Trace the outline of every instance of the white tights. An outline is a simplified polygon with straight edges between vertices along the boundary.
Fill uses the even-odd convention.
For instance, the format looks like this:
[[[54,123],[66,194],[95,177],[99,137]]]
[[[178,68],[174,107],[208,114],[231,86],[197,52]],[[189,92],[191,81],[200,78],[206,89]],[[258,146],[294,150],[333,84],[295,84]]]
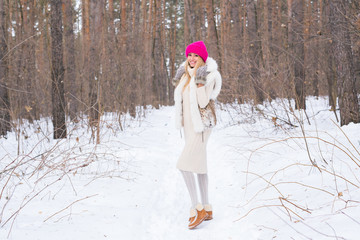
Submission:
[[[198,202],[198,200],[196,186],[194,174],[193,172],[184,171],[180,170],[183,176],[190,195],[192,206],[192,208],[196,208],[195,207]],[[201,200],[203,205],[209,204],[208,195],[208,175],[206,174],[197,174],[198,184],[200,192]]]

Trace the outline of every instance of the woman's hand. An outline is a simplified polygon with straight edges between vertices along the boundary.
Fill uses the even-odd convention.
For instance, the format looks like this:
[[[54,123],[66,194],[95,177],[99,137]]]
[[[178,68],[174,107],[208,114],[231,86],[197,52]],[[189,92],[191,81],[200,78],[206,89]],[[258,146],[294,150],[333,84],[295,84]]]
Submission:
[[[204,86],[204,84],[200,83],[198,83],[197,86],[198,88]]]
[[[172,81],[173,86],[175,86],[175,88],[178,84],[181,78],[185,72],[185,68],[184,66],[180,66],[175,75],[175,76]]]
[[[207,66],[202,66],[198,68],[196,72],[195,79],[195,83],[199,85],[200,84],[202,84],[202,86],[206,84],[207,78],[207,74],[208,76],[209,72],[207,72]]]

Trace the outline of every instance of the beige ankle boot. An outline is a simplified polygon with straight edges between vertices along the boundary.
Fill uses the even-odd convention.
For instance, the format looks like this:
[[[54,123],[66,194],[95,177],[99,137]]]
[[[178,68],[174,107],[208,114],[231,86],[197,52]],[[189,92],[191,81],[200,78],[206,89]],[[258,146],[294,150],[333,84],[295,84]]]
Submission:
[[[190,210],[189,225],[195,220],[197,213],[197,212],[195,208],[193,208],[191,209]]]
[[[208,215],[207,214],[202,204],[198,203],[195,209],[196,211],[196,216],[194,217],[190,216],[190,222],[188,227],[190,228],[188,229],[193,229],[202,223]]]
[[[210,204],[206,204],[205,206],[204,204],[204,208],[207,214],[207,218],[206,216],[205,221],[213,219],[213,215],[212,206]]]

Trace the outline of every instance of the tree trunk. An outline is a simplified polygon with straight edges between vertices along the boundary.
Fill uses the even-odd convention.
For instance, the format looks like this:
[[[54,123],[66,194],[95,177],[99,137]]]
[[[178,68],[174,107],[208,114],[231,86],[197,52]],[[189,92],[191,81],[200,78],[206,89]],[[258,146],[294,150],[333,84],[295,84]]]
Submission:
[[[65,79],[66,93],[68,108],[68,114],[72,120],[76,119],[77,114],[78,110],[77,89],[76,78],[75,55],[76,51],[75,46],[75,40],[73,28],[73,24],[74,22],[73,17],[73,13],[72,0],[63,0],[63,4],[64,10],[63,9],[64,17],[64,33],[65,53],[64,51],[65,57]]]
[[[239,104],[242,102],[241,97],[241,88],[243,64],[241,63],[242,55],[242,44],[240,44],[242,39],[243,29],[242,20],[243,22],[242,15],[242,5],[240,1],[236,0],[231,0],[230,4],[231,4],[230,10],[231,20],[234,24],[231,24],[231,44],[233,51],[233,59],[234,57],[232,72],[232,77],[235,79],[230,87],[238,100]],[[228,101],[234,102],[234,97],[227,97]]]
[[[118,104],[118,100],[122,93],[119,90],[120,81],[118,81],[118,77],[120,74],[120,68],[117,64],[117,60],[119,55],[118,40],[116,36],[115,27],[114,0],[109,0],[108,3],[107,18],[107,22],[104,27],[107,34],[106,38],[104,38],[104,43],[106,51],[107,64],[103,67],[107,69],[106,72],[107,72],[106,83],[103,82],[104,86],[106,84],[107,89],[112,91],[112,95],[106,98],[110,101],[110,107],[116,111],[120,110],[120,105]]]
[[[315,51],[312,51],[313,60],[312,62],[314,63],[313,68],[314,68],[313,71],[312,77],[313,75],[312,87],[313,91],[313,95],[317,97],[319,96],[319,72],[320,74],[319,67],[319,61],[320,49],[321,47],[319,41],[315,41],[314,46],[311,48]],[[316,1],[312,4],[314,4],[314,9],[315,10],[311,11],[316,13],[316,18],[315,16],[316,22],[315,20],[317,27],[318,31],[320,31],[319,23],[320,23],[319,17],[317,14],[319,8],[318,3],[318,1]],[[316,32],[317,31],[313,31],[314,36]]]
[[[144,78],[146,79],[144,85],[145,87],[143,93],[145,102],[147,103],[151,103],[155,100],[153,100],[152,89],[153,88],[152,84],[153,68],[152,64],[153,58],[152,59],[153,46],[152,42],[154,29],[153,26],[154,3],[152,2],[155,0],[150,0],[149,3],[149,8],[147,14],[147,21],[145,21],[145,31],[146,33],[144,47],[145,47],[144,56],[144,66],[145,76]]]
[[[16,86],[21,86],[22,89],[25,90],[25,94],[16,93],[17,97],[17,104],[12,106],[18,113],[18,117],[27,119],[32,123],[31,111],[32,109],[29,98],[31,95],[31,81],[30,84],[27,81],[26,62],[29,58],[26,50],[28,50],[27,42],[23,39],[27,38],[26,31],[26,23],[28,22],[27,15],[27,8],[24,4],[24,0],[20,0],[16,5],[16,27],[15,34],[16,44],[19,46],[16,50],[15,56],[16,62]]]
[[[128,111],[131,117],[135,118],[137,113],[136,111],[137,101],[136,96],[136,91],[139,85],[137,82],[138,77],[137,76],[137,72],[127,68],[122,70],[125,70],[124,81],[126,86],[126,90],[125,94],[126,94],[127,105]],[[128,35],[129,37],[137,34],[137,30],[135,28],[127,27],[127,22],[133,22],[135,25],[135,15],[134,11],[127,11],[126,10],[125,0],[121,0],[121,23],[123,34],[124,36]],[[129,48],[128,50],[126,38],[123,38],[124,47],[122,51],[125,56],[126,62],[130,61],[133,55],[136,56],[135,52],[137,49],[133,46],[137,44],[135,43],[131,46],[129,43]],[[131,81],[127,83],[127,76],[131,76]],[[133,14],[132,21],[130,21],[131,17],[130,12]],[[131,52],[127,51],[132,47]]]
[[[293,51],[293,60],[292,62],[294,70],[295,92],[295,109],[306,109],[305,98],[305,80],[304,57],[304,36],[303,38],[304,32],[304,0],[292,0],[290,5],[291,11],[290,22],[291,20],[291,28],[289,34],[289,41],[292,47]]]
[[[255,99],[257,103],[262,103],[264,100],[264,95],[261,81],[260,76],[259,66],[260,60],[260,50],[261,52],[259,41],[257,20],[258,18],[256,4],[256,2],[252,0],[246,0],[247,14],[247,20],[248,24],[247,29],[247,36],[248,42],[247,40],[248,59],[250,63],[250,76],[253,86],[255,93]]]
[[[31,122],[40,118],[39,113],[39,107],[36,98],[36,90],[37,86],[36,81],[36,74],[35,51],[35,41],[34,36],[36,35],[34,27],[35,23],[35,8],[34,1],[23,0],[23,25],[24,36],[27,40],[23,43],[23,54],[24,62],[25,66],[23,66],[24,73],[23,74],[28,94],[26,96],[26,103],[27,107],[25,117]]]
[[[228,56],[228,52],[229,44],[228,44],[230,32],[229,27],[229,22],[230,22],[228,18],[229,12],[229,8],[228,4],[223,1],[221,1],[220,5],[220,9],[221,13],[220,16],[221,20],[220,31],[221,33],[220,38],[220,42],[221,47],[219,53],[220,51],[220,56]],[[225,59],[218,63],[219,67],[222,71],[223,75],[225,78],[229,76],[229,66],[228,61],[229,63],[229,58],[225,58]],[[227,91],[226,90],[226,84],[223,85],[223,90]]]
[[[177,29],[177,9],[176,11],[177,4],[177,0],[173,0],[170,7],[170,17],[171,21],[170,36],[169,46],[170,52],[170,78],[172,79],[175,75],[175,65],[176,49],[177,41],[176,43]]]
[[[99,121],[99,110],[100,112],[99,104],[99,97],[101,76],[100,69],[101,62],[100,59],[100,54],[102,43],[101,41],[102,37],[102,30],[103,8],[103,2],[95,0],[90,0],[90,48],[89,71],[89,90],[90,112],[90,125],[93,127],[98,127]]]
[[[209,53],[209,56],[212,56],[217,61],[219,66],[221,66],[220,55],[219,45],[219,41],[216,27],[215,23],[214,12],[213,0],[206,0],[205,5],[206,3],[206,7],[207,23],[208,24],[207,31],[207,37],[205,42]]]
[[[8,37],[7,30],[6,16],[5,5],[5,0],[0,0],[0,136],[6,136],[7,132],[11,131],[10,118],[10,105],[7,85],[6,83],[7,79],[8,67],[7,60],[7,56],[6,56],[8,48],[7,47],[7,41]]]
[[[331,110],[336,113],[337,97],[336,77],[336,73],[334,61],[334,56],[332,53],[331,44],[331,40],[329,40],[331,37],[331,31],[329,27],[329,21],[328,17],[330,13],[330,8],[328,0],[320,0],[320,4],[319,8],[321,12],[320,13],[320,28],[321,34],[326,36],[327,39],[323,41],[321,47],[323,54],[322,58],[326,60],[324,65],[324,69],[325,75],[327,82],[327,90],[329,98],[329,106],[331,106]]]
[[[200,11],[204,9],[203,8],[201,5],[199,0],[191,0],[192,2],[192,6],[190,9],[192,17],[194,23],[193,32],[194,30],[193,41],[198,41],[198,39],[203,39],[202,37],[202,33],[204,28],[203,20],[202,22],[203,16],[203,12]]]
[[[52,86],[53,123],[54,131],[54,139],[66,138],[65,110],[64,89],[64,76],[63,55],[62,34],[63,36],[62,27],[62,22],[61,1],[57,0],[50,0],[51,8],[51,17],[50,21],[51,27],[51,43],[52,45],[51,50],[52,54],[51,58],[52,66],[51,72]]]
[[[165,61],[164,54],[164,47],[162,43],[162,39],[161,38],[163,29],[162,24],[162,5],[160,0],[154,0],[155,5],[154,24],[153,55],[152,53],[153,69],[154,74],[153,77],[153,83],[152,85],[153,89],[154,99],[153,103],[155,108],[159,108],[160,104],[164,104],[166,97],[166,88],[167,78]]]
[[[90,68],[89,64],[90,56],[90,0],[82,0],[82,64],[80,84],[80,98],[83,103],[90,103],[90,100],[88,98],[90,90],[89,88],[88,90],[88,84],[90,76],[89,77]]]
[[[258,25],[261,30],[261,42],[260,40],[261,48],[261,61],[262,63],[260,69],[260,76],[262,80],[263,84],[263,93],[267,99],[275,98],[274,94],[272,89],[273,87],[271,79],[271,65],[270,42],[270,34],[271,18],[269,12],[271,9],[271,3],[267,2],[270,0],[263,0],[259,2],[261,7],[261,12],[259,11],[258,15],[261,13],[261,17],[259,17]]]
[[[332,36],[332,41],[333,53],[335,58],[338,92],[338,99],[340,110],[340,126],[349,124],[350,122],[359,123],[360,119],[358,100],[355,87],[355,75],[353,63],[353,56],[351,51],[349,30],[347,25],[346,12],[344,5],[344,1],[338,0],[332,0],[330,3],[330,25]]]
[[[147,1],[142,1],[140,7],[141,16],[142,20],[142,24],[139,26],[140,30],[139,36],[140,38],[139,44],[143,47],[140,50],[143,56],[139,63],[143,66],[142,69],[143,69],[140,74],[140,78],[144,80],[147,80],[148,67],[149,65],[146,60],[148,59],[148,47],[147,42],[148,34],[147,25],[148,27],[147,21],[148,17],[147,15],[147,11],[146,7]],[[140,103],[140,105],[146,107],[146,92],[147,84],[146,84],[142,82],[138,94],[140,95],[139,99]]]
[[[126,48],[127,34],[127,30],[126,7],[126,2],[125,0],[121,0],[121,35],[122,36],[121,39],[122,52],[126,57],[126,52],[124,51],[128,50]]]
[[[185,23],[184,30],[184,35],[185,47],[191,43],[195,41],[196,33],[195,24],[194,5],[194,0],[184,0],[184,25]],[[197,30],[200,31],[200,29]]]
[[[349,8],[351,13],[351,17],[353,22],[354,28],[352,32],[351,30],[352,43],[352,47],[354,59],[354,67],[356,79],[356,90],[357,94],[360,94],[360,14],[359,16],[360,10],[360,2],[358,1],[352,1],[352,4],[349,4]]]

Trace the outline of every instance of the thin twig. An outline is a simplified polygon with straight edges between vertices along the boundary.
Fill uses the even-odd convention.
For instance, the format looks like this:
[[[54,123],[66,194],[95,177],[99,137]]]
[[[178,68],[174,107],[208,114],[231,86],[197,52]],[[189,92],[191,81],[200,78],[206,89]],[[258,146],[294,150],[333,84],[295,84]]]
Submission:
[[[312,213],[308,210],[298,206],[298,205],[295,204],[291,202],[285,198],[281,197],[283,198],[280,198],[280,199],[285,201],[302,210],[303,211],[308,212],[310,214]]]
[[[310,238],[305,235],[301,232],[296,229],[292,226],[286,221],[276,213],[270,208],[268,208],[270,211],[280,219],[287,225],[296,232],[306,238],[310,240],[312,240],[312,238]]]
[[[244,218],[246,217],[252,212],[258,209],[264,208],[275,207],[284,207],[281,205],[261,205],[263,206],[259,206],[251,209],[243,216],[238,219],[237,219],[232,222],[236,222],[239,221]]]
[[[16,45],[12,48],[0,59],[1,61],[15,49],[21,45],[25,42],[34,37],[35,37],[35,36],[40,34],[40,32],[35,33],[34,35],[32,35],[25,39],[21,42]]]
[[[81,199],[79,199],[73,202],[63,209],[53,214],[44,220],[44,222],[48,221],[51,218],[60,213],[64,211],[76,203],[83,200],[99,195],[100,194],[93,194],[95,195],[88,196]]]
[[[335,229],[327,222],[325,222],[333,231],[335,235],[335,238],[338,239]]]
[[[333,146],[337,148],[344,153],[359,167],[360,167],[360,164],[357,162],[360,162],[359,158],[358,160],[357,158],[356,160],[351,157],[347,151],[346,153],[346,151],[335,144],[325,140],[317,137],[308,136],[305,138],[310,139],[316,139]],[[278,140],[274,140],[273,142],[265,144],[259,147],[252,152],[249,158],[250,159],[254,153],[261,149],[266,147],[267,146],[277,143],[281,142],[285,142],[289,140],[296,139],[302,139],[305,137],[286,137],[288,138]]]
[[[342,211],[340,211],[340,212],[352,220],[359,225],[360,225],[360,222],[355,219],[344,212]]]
[[[291,222],[292,220],[291,215],[288,209],[284,204],[282,201],[282,199],[280,196],[279,199],[281,203],[281,204],[283,207],[287,212],[290,219]]]
[[[320,232],[320,231],[313,227],[307,224],[303,221],[300,221],[301,223],[315,232],[316,232],[322,235],[330,238],[334,238],[339,239],[337,238],[341,239],[346,240],[345,238],[341,237],[340,237],[329,235],[325,233]]]
[[[272,185],[281,196],[284,197],[284,196],[280,191],[274,184],[270,182],[262,176],[256,173],[250,172],[248,172],[246,173],[254,175],[262,179],[269,184]]]
[[[360,154],[360,152],[358,150],[350,140],[347,135],[339,125],[337,124],[332,120],[331,120],[334,124],[343,134],[354,149],[358,154],[359,156]]]

